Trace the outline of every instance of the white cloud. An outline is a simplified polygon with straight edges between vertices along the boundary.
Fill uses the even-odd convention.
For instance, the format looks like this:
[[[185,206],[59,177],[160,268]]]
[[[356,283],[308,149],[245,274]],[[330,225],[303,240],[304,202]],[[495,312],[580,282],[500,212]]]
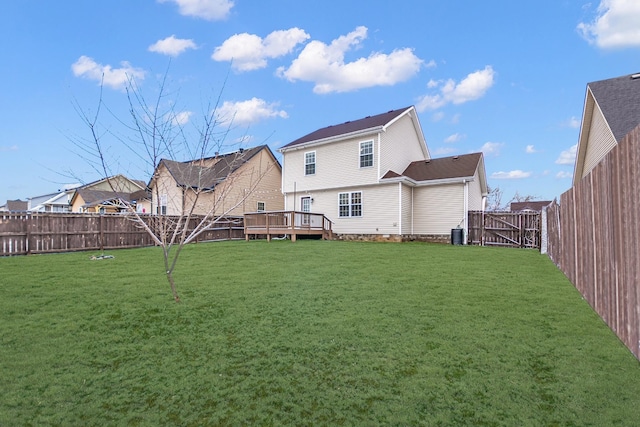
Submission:
[[[568,149],[561,152],[558,158],[555,162],[556,164],[567,165],[572,165],[574,164],[577,152],[577,144],[575,144]]]
[[[307,44],[300,54],[286,70],[284,66],[278,69],[278,75],[291,81],[309,81],[315,84],[313,91],[319,94],[335,92],[347,92],[374,86],[391,86],[407,80],[417,74],[425,62],[417,57],[410,48],[397,49],[388,54],[377,52],[371,53],[367,58],[363,57],[351,62],[345,62],[345,54],[349,51],[361,47],[363,40],[367,38],[367,28],[361,25],[353,31],[332,41],[330,45],[314,40]],[[427,66],[436,65],[432,60]]]
[[[149,51],[175,57],[182,53],[188,49],[196,49],[197,47],[193,40],[189,39],[179,39],[174,36],[176,35],[171,35],[171,36],[161,40],[159,40],[148,48]]]
[[[181,126],[187,124],[190,119],[190,118],[193,114],[193,112],[189,111],[184,111],[175,114],[172,120],[173,125],[177,125]]]
[[[92,58],[82,55],[72,66],[72,70],[75,76],[97,81],[98,82],[103,82],[105,85],[115,89],[120,89],[125,86],[129,79],[140,81],[144,79],[145,73],[143,69],[133,67],[126,61],[121,62],[121,68],[113,68],[109,65],[104,65],[96,63]]]
[[[0,146],[0,152],[18,151],[18,149],[19,149],[17,145],[13,145],[11,146]]]
[[[495,72],[491,66],[487,66],[482,70],[478,70],[470,74],[457,84],[452,78],[445,81],[438,81],[430,80],[427,86],[430,89],[440,88],[440,93],[425,95],[419,99],[416,107],[418,111],[433,110],[440,108],[448,104],[452,103],[456,105],[479,99],[493,86],[494,82]]]
[[[571,117],[571,118],[567,120],[564,124],[564,126],[574,129],[575,129],[579,128],[581,121],[580,123],[580,119],[579,119],[574,116]]]
[[[557,178],[561,179],[572,178],[573,174],[571,172],[565,171],[561,171],[556,174],[556,178]]]
[[[588,23],[581,22],[577,27],[578,31],[589,43],[605,49],[610,48],[640,47],[640,8],[640,2],[637,0],[602,0],[598,7],[597,15],[593,21]]]
[[[502,143],[490,142],[486,142],[480,149],[486,156],[498,156],[500,153],[500,149],[505,145]]]
[[[267,67],[267,58],[276,58],[288,54],[299,44],[311,37],[304,31],[298,28],[290,28],[292,29],[275,31],[271,33],[263,39],[257,35],[245,33],[240,34],[236,34],[225,40],[221,46],[216,47],[212,55],[212,59],[219,61],[232,61],[232,67],[239,71],[248,71]]]
[[[200,18],[211,21],[226,19],[231,9],[234,5],[234,0],[158,0],[159,3],[171,2],[178,5],[180,15],[189,16]]]
[[[449,143],[453,143],[458,142],[466,138],[466,135],[458,133],[455,133],[446,138],[445,138],[444,142]]]
[[[289,118],[286,111],[277,109],[277,103],[268,103],[264,100],[255,97],[249,100],[234,102],[226,101],[218,108],[217,115],[222,122],[228,123],[232,121],[236,124],[241,125],[250,125],[262,120],[275,117],[284,118]]]
[[[532,154],[537,152],[537,151],[534,146],[535,145],[527,145],[525,149],[525,152],[528,154]]]
[[[527,172],[520,170],[512,170],[514,171],[504,172],[502,171],[493,173],[490,178],[497,179],[522,179],[527,178],[531,176],[531,172]]]

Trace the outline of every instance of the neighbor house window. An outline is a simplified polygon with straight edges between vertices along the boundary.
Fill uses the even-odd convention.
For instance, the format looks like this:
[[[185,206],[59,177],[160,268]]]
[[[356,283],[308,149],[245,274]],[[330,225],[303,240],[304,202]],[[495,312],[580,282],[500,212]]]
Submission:
[[[262,212],[265,211],[265,206],[266,208],[265,202],[257,202],[257,210],[258,212]]]
[[[157,213],[161,215],[166,215],[167,213],[167,196],[168,195],[164,194],[160,196],[159,205],[157,208]]]
[[[362,192],[352,192],[350,193],[339,193],[339,217],[362,217]]]
[[[313,152],[309,152],[305,153],[305,175],[314,175],[316,171],[316,154],[314,150]]]
[[[365,167],[369,167],[373,166],[373,141],[366,141],[360,143],[360,166],[361,168]]]

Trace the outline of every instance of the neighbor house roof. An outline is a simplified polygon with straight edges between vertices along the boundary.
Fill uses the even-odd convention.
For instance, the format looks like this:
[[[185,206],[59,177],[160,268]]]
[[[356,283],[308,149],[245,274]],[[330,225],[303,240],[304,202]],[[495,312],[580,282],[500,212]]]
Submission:
[[[601,110],[615,138],[618,142],[623,138],[640,123],[640,73],[638,74],[628,75],[610,79],[588,83],[588,87]]]
[[[319,129],[293,141],[280,148],[281,151],[293,147],[307,143],[329,139],[339,136],[359,133],[367,131],[372,131],[380,130],[400,116],[408,111],[416,109],[412,106],[395,110],[391,110],[385,113],[375,115],[352,121],[348,121],[341,124],[329,126]]]
[[[7,200],[6,205],[7,210],[10,211],[14,212],[19,211],[26,211],[28,208],[28,201],[24,201],[17,199],[19,200]]]
[[[387,172],[383,177],[383,179],[397,178],[401,176],[409,178],[414,181],[419,182],[473,177],[482,159],[482,153],[474,153],[463,155],[411,162],[401,175],[393,171]]]
[[[111,201],[123,199],[128,202],[132,201],[131,194],[129,193],[118,193],[106,190],[96,190],[81,188],[76,190],[72,200],[73,202],[79,195],[84,202],[83,207],[97,206]]]
[[[161,160],[160,164],[164,165],[175,181],[178,186],[198,189],[211,190],[233,172],[248,161],[259,152],[265,148],[270,150],[266,144],[248,149],[243,149],[230,153],[207,158],[200,160],[194,160],[185,162],[181,162],[165,159]],[[216,163],[210,167],[199,166],[198,163],[206,163],[211,160],[217,159]]]
[[[510,211],[515,212],[525,210],[542,211],[542,209],[552,203],[552,201],[528,201],[524,202],[510,202]]]

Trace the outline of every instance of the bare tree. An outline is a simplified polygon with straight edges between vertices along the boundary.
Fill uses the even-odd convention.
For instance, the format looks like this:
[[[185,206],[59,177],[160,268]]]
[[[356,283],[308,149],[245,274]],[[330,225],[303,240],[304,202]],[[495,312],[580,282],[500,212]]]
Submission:
[[[499,187],[488,187],[488,193],[487,197],[486,210],[491,211],[496,211],[503,210],[502,202],[503,192]]]
[[[249,164],[246,151],[241,148],[229,154],[219,154],[231,147],[226,140],[234,120],[221,120],[217,113],[222,90],[213,104],[209,103],[204,110],[199,124],[194,125],[195,136],[184,127],[188,114],[176,110],[176,103],[167,90],[166,72],[152,101],[148,102],[134,80],[129,79],[125,92],[129,113],[128,119],[120,118],[105,106],[101,84],[100,95],[95,113],[90,115],[75,102],[76,111],[89,131],[89,137],[73,139],[81,155],[109,182],[121,211],[147,233],[162,250],[165,273],[175,301],[180,301],[174,277],[174,272],[183,248],[204,232],[213,229],[220,220],[235,212],[259,186],[263,178],[273,170],[274,164],[262,158]],[[151,192],[151,213],[141,212],[136,202],[116,178],[118,166],[124,164],[117,155],[123,150],[151,172],[147,190]],[[103,125],[104,109],[109,115],[124,131],[119,133]]]
[[[502,199],[505,193],[498,187],[488,187],[488,192],[487,199],[486,210],[491,211],[501,211],[508,210],[512,202],[526,202],[533,201],[539,199],[539,196],[530,195],[522,196],[517,190],[514,195],[509,201],[504,204],[502,203]]]

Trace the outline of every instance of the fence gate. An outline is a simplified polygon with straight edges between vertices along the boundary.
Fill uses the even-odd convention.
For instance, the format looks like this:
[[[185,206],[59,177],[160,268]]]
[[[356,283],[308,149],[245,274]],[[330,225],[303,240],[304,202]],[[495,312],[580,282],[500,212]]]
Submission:
[[[540,213],[536,211],[512,212],[493,212],[469,211],[469,240],[471,244],[487,246],[497,246],[527,248],[540,248]]]

